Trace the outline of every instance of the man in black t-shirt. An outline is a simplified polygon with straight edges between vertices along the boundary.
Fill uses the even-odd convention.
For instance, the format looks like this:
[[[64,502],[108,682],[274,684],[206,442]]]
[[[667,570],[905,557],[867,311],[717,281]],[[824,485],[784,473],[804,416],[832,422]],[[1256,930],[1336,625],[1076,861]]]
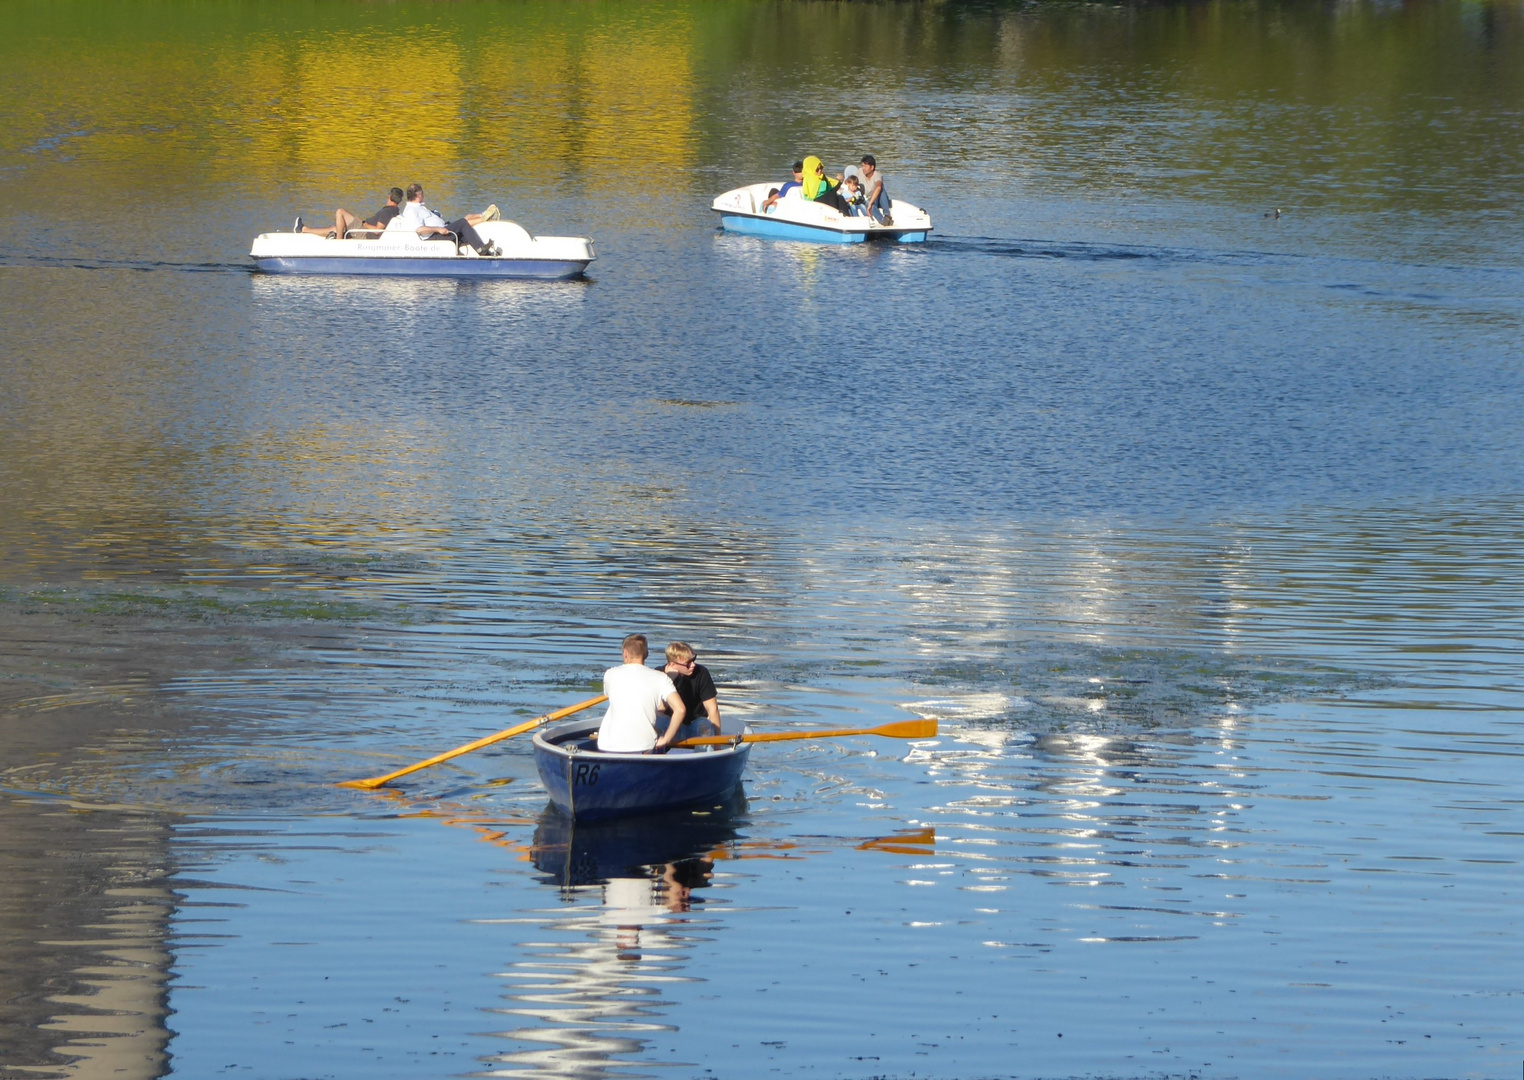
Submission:
[[[333,228],[304,226],[301,218],[297,219],[295,231],[341,239],[348,237],[358,239],[372,239],[385,229],[388,223],[399,214],[405,196],[402,189],[394,187],[389,191],[387,204],[379,210],[371,218],[361,221],[358,216],[344,208],[336,209]]]
[[[711,731],[695,731],[695,734],[722,734],[716,687],[708,669],[698,663],[693,648],[684,642],[672,642],[665,650],[666,664],[663,670],[671,679],[680,697],[687,708],[689,723],[697,728],[702,726],[702,719],[706,718]],[[679,737],[687,737],[686,733]]]

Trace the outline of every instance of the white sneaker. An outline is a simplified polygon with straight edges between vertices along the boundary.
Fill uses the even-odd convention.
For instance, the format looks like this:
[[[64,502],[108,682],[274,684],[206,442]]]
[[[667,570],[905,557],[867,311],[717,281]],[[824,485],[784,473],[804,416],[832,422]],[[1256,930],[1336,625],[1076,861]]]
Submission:
[[[493,221],[500,220],[501,215],[499,208],[496,204],[490,204],[482,214],[482,221]]]

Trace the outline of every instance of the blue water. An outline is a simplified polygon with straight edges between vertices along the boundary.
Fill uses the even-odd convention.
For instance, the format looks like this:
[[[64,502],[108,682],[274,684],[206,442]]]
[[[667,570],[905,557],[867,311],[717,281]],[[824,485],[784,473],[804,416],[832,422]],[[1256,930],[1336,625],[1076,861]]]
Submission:
[[[81,886],[45,876],[7,916],[5,947],[70,939],[95,993],[164,975],[167,989],[113,1008],[166,1039],[167,1056],[110,1063],[138,1076],[362,1077],[1513,1077],[1524,1052],[1519,901],[1524,325],[1524,83],[1517,5],[1090,7],[731,4],[160,8],[20,4],[0,169],[14,193],[0,212],[0,786],[8,803],[151,821],[158,847]],[[589,696],[631,630],[693,642],[721,685],[721,705],[761,730],[870,726],[936,715],[938,737],[758,746],[737,804],[614,832],[565,832],[547,812],[526,742],[507,742],[372,795],[338,788]],[[534,232],[592,235],[601,255],[584,282],[548,283],[268,279],[248,271],[248,240],[334,203],[372,208],[376,176],[429,182],[432,202],[456,212],[494,202]],[[866,147],[937,226],[926,245],[843,249],[761,241],[717,232],[708,200],[816,148],[836,167]],[[82,891],[127,911],[144,879],[168,889],[152,958],[44,914]],[[22,1009],[88,1010],[50,984],[0,1010],[1,1075],[52,1036]],[[822,70],[864,95],[871,124],[820,88]],[[13,849],[64,850],[39,811]],[[376,134],[333,122],[379,101],[392,125]],[[86,1052],[77,1027],[47,1043],[65,1058]]]

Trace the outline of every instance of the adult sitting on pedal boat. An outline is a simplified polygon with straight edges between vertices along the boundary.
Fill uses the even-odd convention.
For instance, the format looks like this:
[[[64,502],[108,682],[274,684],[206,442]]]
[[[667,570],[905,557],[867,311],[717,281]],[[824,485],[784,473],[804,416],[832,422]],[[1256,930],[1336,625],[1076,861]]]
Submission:
[[[851,207],[836,189],[840,183],[840,178],[834,179],[826,177],[822,160],[814,156],[807,156],[803,161],[803,177],[801,193],[804,199],[832,207],[844,216],[851,216]]]
[[[882,225],[893,226],[893,219],[891,213],[892,201],[888,195],[885,178],[882,172],[878,170],[876,159],[873,154],[863,154],[860,160],[860,176],[869,216]]]
[[[420,237],[427,240],[448,239],[455,242],[458,250],[462,245],[471,247],[478,255],[492,256],[500,253],[494,244],[483,240],[473,226],[487,219],[485,215],[471,214],[447,223],[438,213],[428,208],[424,202],[424,191],[419,183],[411,183],[407,190],[407,202],[399,216],[403,224],[415,230]],[[489,212],[495,211],[496,207],[489,207]]]
[[[606,670],[604,678],[604,691],[609,700],[608,709],[598,730],[597,749],[601,752],[624,753],[664,753],[675,739],[687,713],[687,709],[671,678],[663,672],[644,666],[649,653],[647,638],[641,634],[631,634],[622,643],[622,665]],[[665,734],[657,736],[657,714],[663,704],[672,714]]]

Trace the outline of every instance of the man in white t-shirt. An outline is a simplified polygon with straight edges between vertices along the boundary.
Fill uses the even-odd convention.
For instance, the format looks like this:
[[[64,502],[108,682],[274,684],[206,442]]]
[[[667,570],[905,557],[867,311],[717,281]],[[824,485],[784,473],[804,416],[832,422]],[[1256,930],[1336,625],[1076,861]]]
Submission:
[[[686,707],[671,678],[661,670],[647,668],[648,644],[645,635],[633,634],[624,640],[622,648],[623,665],[607,669],[604,678],[604,692],[609,700],[608,709],[599,729],[597,747],[602,752],[629,753],[664,752],[674,740],[686,716]],[[657,738],[657,709],[664,702],[671,710],[671,719],[664,734]]]

